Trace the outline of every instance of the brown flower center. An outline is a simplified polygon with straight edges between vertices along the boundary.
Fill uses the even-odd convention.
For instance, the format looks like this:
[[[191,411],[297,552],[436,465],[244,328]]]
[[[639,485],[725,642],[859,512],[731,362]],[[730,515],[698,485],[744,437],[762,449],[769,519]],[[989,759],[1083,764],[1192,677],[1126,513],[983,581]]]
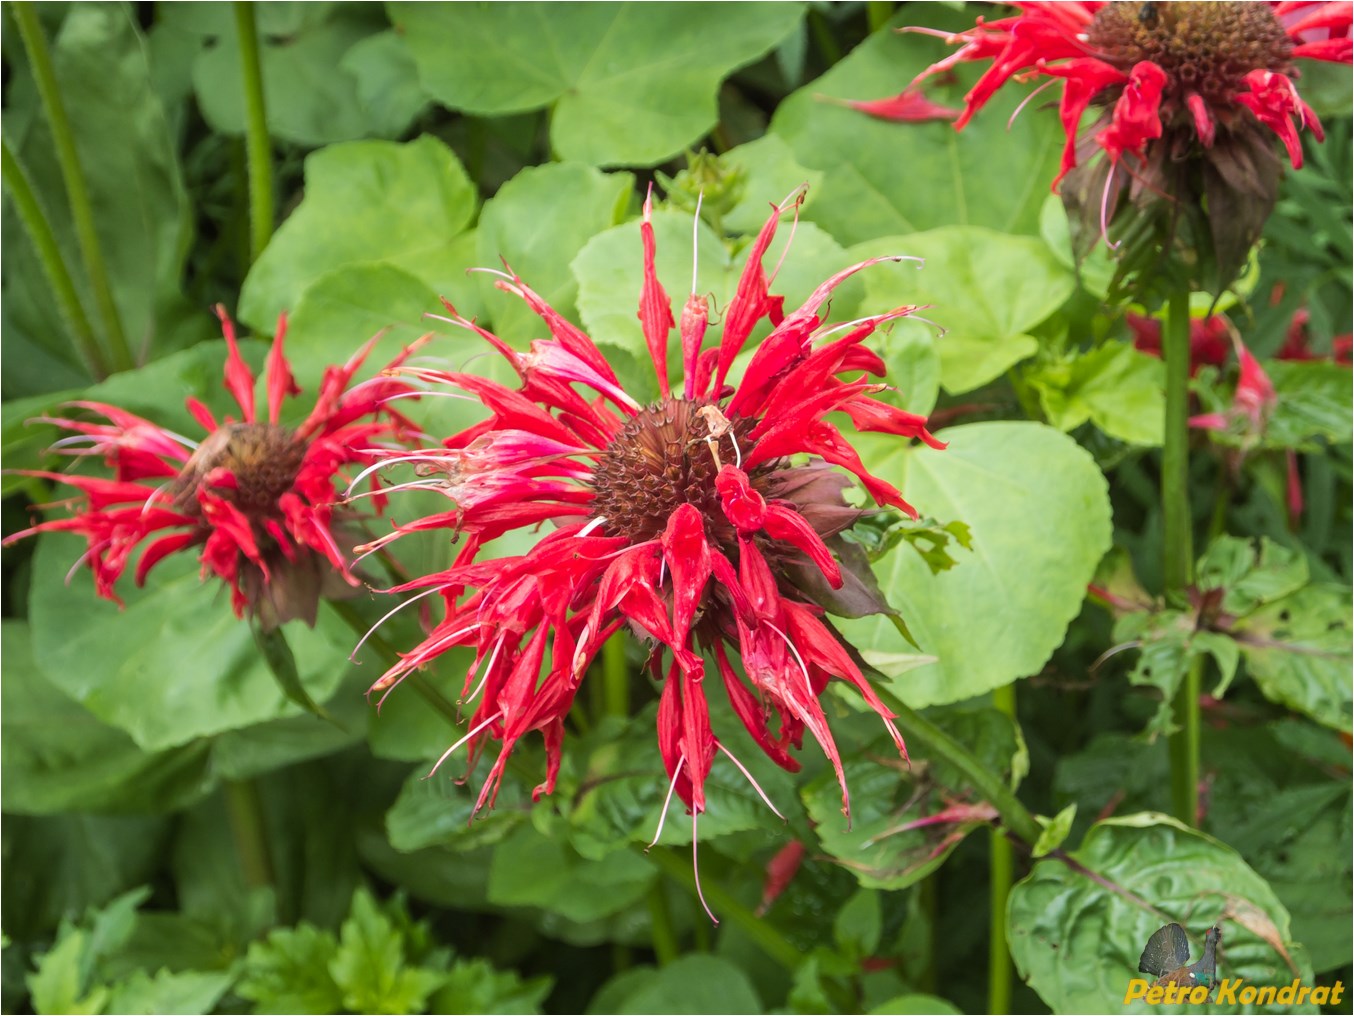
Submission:
[[[1212,106],[1224,106],[1231,101],[1246,73],[1261,68],[1291,74],[1292,42],[1268,3],[1241,2],[1118,2],[1106,4],[1096,15],[1088,31],[1088,44],[1097,55],[1126,73],[1139,61],[1153,61],[1168,74],[1167,94],[1180,100],[1193,91],[1198,93]]]
[[[737,465],[739,458],[735,440],[746,450],[755,420],[740,418],[727,421],[711,402],[670,397],[647,407],[631,418],[605,451],[594,471],[594,515],[606,519],[606,531],[639,543],[660,536],[677,507],[685,502],[697,508],[706,520],[707,539],[728,547],[737,546],[734,531],[725,518],[714,483],[721,464]],[[768,465],[748,471],[754,486],[769,472]]]
[[[228,470],[236,480],[237,488],[218,486],[212,490],[250,516],[276,515],[278,499],[292,487],[306,451],[306,445],[297,441],[290,428],[262,423],[226,424],[205,439],[182,469],[175,483],[174,494],[176,508],[191,514],[197,511],[196,491],[215,468]]]

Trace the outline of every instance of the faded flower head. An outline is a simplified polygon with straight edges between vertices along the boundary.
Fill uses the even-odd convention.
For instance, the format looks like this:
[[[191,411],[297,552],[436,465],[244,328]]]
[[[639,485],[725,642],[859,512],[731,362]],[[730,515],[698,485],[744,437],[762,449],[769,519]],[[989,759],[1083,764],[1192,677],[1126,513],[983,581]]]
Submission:
[[[281,317],[266,367],[267,419],[256,414],[254,376],[241,356],[231,321],[218,305],[227,347],[225,386],[241,409],[241,418],[217,420],[206,406],[190,396],[186,406],[207,434],[196,442],[115,406],[94,402],[71,403],[104,419],[42,418],[73,433],[53,446],[66,455],[101,457],[114,472],[113,479],[54,472],[27,473],[77,488],[84,497],[71,499],[72,516],[44,522],[6,538],[5,544],[42,532],[68,531],[82,534],[89,544],[83,559],[93,574],[97,594],[121,604],[115,588],[137,546],[148,540],[134,572],[139,587],[156,564],[175,553],[197,547],[204,577],[213,573],[230,587],[235,615],[255,617],[266,630],[297,617],[313,626],[319,597],[340,595],[359,583],[346,562],[344,547],[354,542],[340,527],[356,513],[334,507],[339,498],[334,481],[350,466],[371,462],[368,445],[388,439],[403,440],[414,432],[413,425],[384,404],[394,395],[411,393],[407,383],[385,377],[348,389],[371,347],[371,342],[342,367],[327,367],[313,410],[295,429],[279,422],[285,398],[300,393],[282,351],[287,322]]]
[[[963,45],[955,53],[924,71],[914,83],[966,61],[992,61],[965,99],[965,109],[954,125],[961,129],[1007,81],[1046,78],[1045,87],[1061,82],[1060,116],[1067,139],[1057,179],[1074,225],[1094,238],[1106,234],[1117,203],[1125,193],[1139,211],[1167,197],[1166,205],[1210,205],[1211,228],[1193,242],[1211,241],[1216,278],[1225,287],[1244,260],[1273,206],[1280,166],[1271,142],[1275,135],[1283,143],[1293,168],[1302,167],[1301,128],[1323,137],[1317,116],[1298,93],[1296,58],[1350,63],[1351,2],[1278,2],[1014,2],[1021,12],[945,38]],[[1084,131],[1083,116],[1091,108],[1101,112]]]
[[[655,242],[647,200],[641,230],[644,274],[638,313],[661,398],[644,406],[625,392],[597,346],[510,271],[496,285],[526,301],[552,333],[522,354],[452,309],[450,321],[479,335],[509,361],[522,383],[514,390],[473,375],[408,367],[401,374],[468,392],[485,404],[489,418],[443,441],[444,447],[409,456],[421,478],[407,485],[442,492],[455,507],[390,533],[447,527],[462,543],[453,566],[395,589],[441,595],[446,617],[372,687],[379,693],[456,645],[475,647],[461,699],[476,704],[468,735],[442,757],[468,741],[472,764],[490,739],[501,744],[476,806],[492,805],[510,751],[529,730],[544,733],[548,771],[535,796],[552,791],[559,767],[565,717],[591,661],[607,638],[626,625],[653,647],[646,668],[661,685],[657,741],[673,789],[695,818],[705,809],[705,782],[722,741],[711,728],[706,696],[712,682],[720,684],[744,726],[769,758],[791,771],[806,731],[833,762],[849,809],[841,762],[819,698],[832,677],[849,683],[883,719],[903,752],[891,715],[822,617],[825,608],[853,616],[884,610],[863,558],[838,536],[863,514],[842,498],[853,473],[877,503],[912,512],[895,487],[872,475],[828,414],[845,413],[858,429],[889,433],[943,447],[925,429],[925,419],[874,399],[885,365],[861,343],[881,324],[911,314],[911,306],[826,329],[819,311],[842,280],[884,257],[856,264],[824,281],[799,308],[786,313],[761,264],[782,213],[802,202],[802,190],[774,210],[754,243],[717,341],[707,344],[708,306],[693,290],[677,320],[655,270]],[[553,525],[525,555],[479,560],[482,544],[509,531],[550,521]],[[729,381],[735,359],[762,320],[772,325],[735,384]],[[683,381],[669,385],[669,336],[678,330]]]

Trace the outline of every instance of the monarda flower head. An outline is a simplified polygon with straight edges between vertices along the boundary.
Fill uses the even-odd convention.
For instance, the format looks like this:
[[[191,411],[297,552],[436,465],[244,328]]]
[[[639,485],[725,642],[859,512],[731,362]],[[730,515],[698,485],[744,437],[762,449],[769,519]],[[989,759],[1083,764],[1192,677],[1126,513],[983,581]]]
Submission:
[[[894,487],[872,474],[828,414],[844,413],[859,430],[889,433],[943,447],[925,428],[925,419],[874,399],[885,364],[861,343],[881,324],[911,314],[909,306],[827,329],[819,311],[842,280],[885,257],[856,264],[823,281],[802,306],[786,313],[761,264],[783,213],[803,200],[798,191],[772,214],[753,244],[717,341],[707,344],[708,302],[692,292],[677,321],[656,272],[650,200],[642,220],[643,277],[638,316],[658,381],[660,398],[645,406],[626,393],[598,347],[510,271],[496,285],[526,301],[552,334],[523,354],[452,309],[449,320],[481,336],[511,364],[522,382],[516,390],[466,374],[404,366],[402,374],[470,393],[487,407],[487,419],[445,440],[443,448],[408,456],[422,476],[408,485],[440,491],[454,502],[452,510],[399,527],[387,539],[415,530],[451,528],[463,544],[452,567],[393,590],[442,596],[446,617],[372,687],[378,694],[456,645],[475,647],[461,700],[476,703],[468,734],[442,757],[468,742],[472,765],[490,739],[501,743],[475,808],[493,803],[510,751],[529,730],[544,733],[546,777],[533,796],[552,791],[560,764],[564,721],[590,662],[607,638],[626,625],[652,646],[647,668],[661,684],[657,739],[671,787],[695,819],[705,808],[704,785],[722,740],[711,728],[706,696],[712,679],[720,684],[747,731],[770,758],[792,772],[806,731],[834,765],[850,813],[841,762],[819,698],[832,677],[851,684],[886,724],[901,754],[906,751],[889,712],[823,619],[824,608],[857,616],[886,609],[840,535],[863,514],[842,497],[852,473],[877,503],[914,513]],[[526,554],[479,560],[485,541],[545,522],[555,525]],[[729,382],[735,359],[763,320],[772,325],[735,383]],[[683,380],[669,385],[668,341],[677,328]]]
[[[1021,13],[945,37],[962,48],[922,73],[914,83],[966,61],[992,61],[965,99],[965,109],[954,125],[960,130],[1006,82],[1044,77],[1063,86],[1059,110],[1067,141],[1057,179],[1075,233],[1084,250],[1107,233],[1119,201],[1126,195],[1136,213],[1115,232],[1128,248],[1120,252],[1121,275],[1159,270],[1148,261],[1159,256],[1160,244],[1178,239],[1193,252],[1182,257],[1188,271],[1215,293],[1231,283],[1273,208],[1281,166],[1271,141],[1277,135],[1295,169],[1302,166],[1301,127],[1322,138],[1320,122],[1295,88],[1297,58],[1350,63],[1351,2],[1276,2],[1029,2],[1012,3]],[[1208,219],[1181,235],[1176,226],[1205,205]],[[1089,128],[1081,127],[1088,108],[1101,111]]]
[[[102,457],[115,474],[112,479],[56,472],[27,472],[80,490],[84,499],[73,499],[74,515],[49,520],[5,539],[6,544],[42,532],[76,532],[89,543],[83,559],[92,571],[97,594],[121,604],[115,588],[137,546],[148,540],[135,569],[135,584],[142,585],[153,567],[172,553],[197,549],[204,578],[212,573],[228,584],[236,616],[251,615],[266,631],[296,617],[314,625],[319,597],[344,595],[359,582],[350,569],[344,551],[361,537],[340,530],[356,513],[334,506],[341,498],[335,483],[350,469],[373,461],[366,450],[373,442],[406,441],[417,429],[385,405],[390,397],[412,393],[409,384],[386,376],[349,389],[350,382],[371,348],[371,342],[343,366],[326,368],[313,409],[295,428],[279,423],[285,398],[300,393],[283,353],[286,319],[281,317],[266,367],[267,419],[256,414],[254,376],[240,353],[231,321],[218,306],[228,352],[224,370],[225,386],[240,407],[241,419],[217,420],[205,405],[189,396],[186,407],[207,434],[196,442],[117,407],[97,402],[75,402],[71,406],[100,415],[104,421],[62,418],[41,419],[74,433],[53,446],[67,455]],[[404,362],[408,349],[391,366]]]

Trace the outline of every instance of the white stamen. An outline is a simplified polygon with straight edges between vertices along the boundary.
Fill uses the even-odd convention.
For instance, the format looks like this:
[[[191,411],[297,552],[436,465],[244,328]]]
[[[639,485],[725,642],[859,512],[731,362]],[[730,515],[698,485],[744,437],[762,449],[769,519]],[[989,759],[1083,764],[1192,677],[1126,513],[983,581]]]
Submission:
[[[1108,202],[1112,185],[1118,164],[1112,163],[1107,175],[1100,206],[1100,215],[1101,235],[1110,251],[1117,251],[1122,243],[1113,243],[1109,240],[1107,230]]]
[[[698,193],[697,203],[693,223],[693,260],[691,296],[695,296],[697,289],[698,251],[698,239],[701,207],[703,200],[703,190]]]
[[[347,498],[351,493],[354,487],[370,474],[391,465],[403,462],[416,461],[443,463],[448,456],[442,455],[430,455],[426,453],[412,454],[389,457],[364,469],[353,479],[345,490],[344,497]]]
[[[788,636],[770,621],[762,620],[764,624],[780,636],[795,658],[803,674],[810,697],[816,697],[807,668],[802,658]]]
[[[356,663],[355,657],[357,653],[374,632],[387,620],[395,614],[409,605],[448,586],[444,585],[432,587],[400,603],[388,612],[380,619],[366,632],[355,646],[348,658],[352,662]]]
[[[675,784],[685,762],[685,757],[684,753],[680,755],[674,771],[661,813],[659,822],[653,839],[646,848],[646,852],[658,843],[666,819],[666,815],[675,789]]]
[[[457,705],[471,702],[479,694],[492,671],[498,655],[505,641],[506,633],[501,633],[495,641],[494,646],[484,668],[483,673],[475,687],[467,696],[463,690],[463,696]],[[468,674],[466,684],[468,685],[471,677],[477,672],[479,665],[478,659]]]
[[[501,718],[502,714],[501,709],[479,724],[463,737],[444,752],[424,779],[431,778],[451,754],[482,730]]]
[[[771,811],[784,822],[787,821],[785,817],[775,806],[757,782],[745,767],[722,742],[716,742],[716,747],[725,753],[745,777]]]
[[[692,837],[693,875],[698,897],[703,908],[714,924],[718,926],[719,922],[709,907],[704,898],[700,880],[698,864],[698,846],[697,825],[698,811],[692,810]]]
[[[575,538],[580,539],[589,535],[595,530],[605,524],[608,520],[604,517],[600,517],[591,521],[582,528],[579,532],[575,534]]]
[[[1043,91],[1055,83],[1056,79],[1050,79],[1039,86],[1035,89],[1023,100],[1018,105],[1008,120],[1007,131],[1011,130],[1016,119],[1028,103]]]

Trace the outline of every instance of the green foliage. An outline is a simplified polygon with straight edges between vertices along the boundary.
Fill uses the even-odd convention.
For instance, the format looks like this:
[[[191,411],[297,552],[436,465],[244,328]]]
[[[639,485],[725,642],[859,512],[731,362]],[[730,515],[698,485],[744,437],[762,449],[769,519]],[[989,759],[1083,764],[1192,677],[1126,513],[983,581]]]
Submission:
[[[88,418],[80,402],[116,405],[196,442],[204,433],[184,399],[239,417],[225,388],[217,302],[238,316],[242,355],[258,376],[284,313],[287,357],[304,392],[280,420],[296,427],[326,373],[371,341],[358,384],[417,341],[413,364],[521,386],[524,379],[454,315],[495,331],[525,357],[550,330],[506,285],[513,274],[595,340],[636,402],[660,395],[640,322],[642,202],[652,196],[657,272],[678,316],[691,295],[707,299],[712,344],[772,209],[793,195],[763,265],[788,314],[830,277],[870,257],[910,256],[852,274],[819,310],[822,332],[904,306],[916,309],[867,337],[886,373],[844,372],[883,402],[925,417],[944,450],[834,423],[871,473],[899,488],[918,520],[848,491],[861,516],[832,547],[855,570],[870,566],[892,613],[866,613],[824,592],[828,623],[895,712],[910,754],[904,761],[857,689],[833,679],[819,698],[850,789],[849,818],[835,769],[806,730],[785,770],[747,733],[709,656],[702,685],[718,743],[699,816],[686,813],[656,744],[661,685],[646,642],[623,630],[581,679],[564,727],[526,730],[486,808],[477,808],[499,732],[432,763],[466,734],[486,662],[458,646],[376,704],[362,693],[442,616],[436,594],[398,612],[388,587],[447,569],[468,539],[445,528],[413,534],[362,560],[355,594],[258,641],[188,552],[167,557],[137,586],[133,556],[116,604],[94,597],[79,538],[52,532],[5,547],[0,580],[3,1011],[10,1012],[833,1012],[1118,1011],[1148,936],[1175,920],[1198,952],[1210,924],[1222,927],[1219,973],[1259,984],[1351,980],[1351,930],[1351,374],[1339,355],[1351,326],[1351,88],[1347,68],[1302,61],[1301,93],[1323,117],[1324,144],[1304,130],[1304,169],[1285,172],[1275,210],[1229,292],[1190,294],[1193,314],[1216,313],[1260,362],[1276,394],[1260,408],[1237,403],[1237,356],[1194,373],[1189,412],[1222,414],[1225,429],[1192,432],[1188,502],[1199,568],[1185,595],[1161,595],[1164,371],[1105,302],[1123,251],[1076,257],[1062,197],[1049,191],[1064,145],[1056,101],[1012,80],[967,124],[873,120],[844,103],[896,95],[974,21],[958,4],[255,4],[274,205],[272,241],[251,264],[243,48],[229,3],[7,5],[5,63],[0,517],[5,537],[69,513],[69,490],[32,471],[109,475],[48,417]],[[1204,663],[1197,832],[1170,820],[1172,699],[1195,661]],[[1019,841],[1005,927],[1020,982],[988,984],[992,842]],[[428,397],[399,401],[431,446],[487,417],[477,399]],[[398,492],[360,541],[452,506],[438,489]],[[925,97],[957,110],[985,67],[968,61],[924,81]],[[69,130],[52,117],[31,26],[41,30]],[[495,553],[523,553],[549,530],[523,527],[498,539]],[[68,148],[89,202],[84,216],[59,158]],[[761,324],[732,367],[736,385],[769,328]],[[554,793],[536,794],[554,759],[562,735]],[[682,376],[674,328],[667,369]]]
[[[539,2],[510,7],[486,5],[456,8],[396,3],[389,8],[397,28],[407,39],[425,89],[448,107],[482,115],[514,113],[551,106],[550,145],[560,158],[598,165],[652,165],[675,155],[709,131],[717,119],[715,98],[720,81],[735,69],[759,58],[794,29],[803,13],[799,4],[784,3],[728,8],[713,4],[657,8],[635,3],[557,7]]]
[[[1103,476],[1083,450],[1053,429],[1030,423],[969,424],[943,432],[950,445],[942,452],[871,439],[862,442],[880,475],[901,486],[912,501],[938,517],[963,520],[972,533],[973,553],[960,552],[960,566],[933,575],[922,556],[900,546],[875,565],[882,589],[902,615],[922,651],[938,659],[898,675],[870,654],[906,651],[891,623],[877,619],[842,621],[840,627],[870,660],[890,675],[895,692],[912,706],[960,701],[1039,670],[1081,607],[1085,586],[1109,544],[1109,513]],[[1056,500],[1041,496],[1057,489]]]
[[[1291,937],[1289,915],[1269,886],[1233,850],[1213,838],[1190,830],[1164,816],[1148,814],[1096,824],[1075,852],[1038,861],[1030,875],[1013,888],[1008,913],[1008,933],[1016,966],[1056,1013],[1121,1008],[1129,979],[1136,976],[1140,951],[1156,928],[1173,921],[1188,929],[1195,951],[1202,948],[1202,932],[1220,921],[1224,929],[1225,959],[1220,965],[1220,976],[1243,978],[1249,984],[1284,984],[1297,977],[1311,984],[1312,968],[1305,951]],[[1233,1011],[1233,1006],[1218,1004],[1206,1011]]]

